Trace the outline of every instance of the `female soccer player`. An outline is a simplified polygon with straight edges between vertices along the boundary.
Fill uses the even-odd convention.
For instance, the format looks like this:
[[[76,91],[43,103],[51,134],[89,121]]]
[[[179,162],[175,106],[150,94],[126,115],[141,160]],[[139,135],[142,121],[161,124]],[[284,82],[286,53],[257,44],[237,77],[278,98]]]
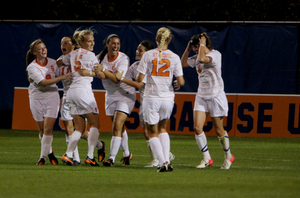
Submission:
[[[58,114],[60,98],[59,100],[58,88],[56,83],[62,80],[65,80],[69,78],[71,74],[67,74],[59,77],[55,77],[55,74],[58,68],[55,60],[47,57],[47,49],[45,45],[42,40],[38,39],[31,43],[30,49],[27,53],[26,60],[28,76],[30,80],[29,92],[30,104],[30,108],[39,130],[39,135],[41,139],[41,151],[40,158],[37,165],[44,165],[47,156],[49,157],[50,161],[54,166],[58,164],[57,160],[52,151],[51,147],[53,139],[53,127]]]
[[[72,134],[74,131],[73,119],[71,115],[70,114],[70,110],[68,104],[67,106],[66,98],[67,92],[72,82],[71,79],[67,79],[69,80],[62,80],[63,89],[64,93],[62,98],[61,101],[61,106],[60,113],[61,117],[60,118],[62,121],[64,125],[66,134],[66,140],[67,146],[69,143],[69,138]],[[63,37],[61,41],[61,50],[64,56],[76,49],[76,42],[73,37]],[[73,165],[79,165],[80,163],[80,159],[79,154],[77,146],[74,151],[72,156],[74,161]],[[58,71],[58,75],[62,75],[65,74],[70,73],[70,67],[68,66],[64,66],[64,65],[59,67]]]
[[[133,154],[129,151],[128,142],[128,136],[124,126],[126,119],[133,109],[135,103],[136,97],[135,88],[128,85],[124,83],[119,81],[116,77],[115,73],[118,71],[125,75],[128,69],[129,65],[129,60],[128,56],[118,50],[120,50],[120,38],[116,34],[112,34],[107,37],[105,41],[106,45],[103,51],[99,55],[99,59],[101,64],[98,65],[98,71],[101,75],[105,75],[105,77],[102,81],[103,85],[106,90],[105,100],[105,105],[106,115],[110,117],[110,118],[113,123],[112,136],[110,148],[110,155],[109,159],[104,161],[103,164],[105,166],[113,166],[115,162],[115,158],[120,147],[123,152],[123,165],[129,165]]]
[[[174,104],[174,99],[175,95],[172,87],[173,74],[176,78],[177,82],[177,86],[183,86],[185,82],[183,77],[183,73],[180,58],[174,53],[168,49],[168,44],[170,43],[172,36],[170,29],[163,27],[157,31],[156,40],[158,48],[145,52],[137,69],[139,73],[137,79],[138,82],[143,82],[145,77],[145,88],[143,104],[144,114],[144,118],[148,134],[150,139],[149,141],[151,149],[156,157],[159,161],[159,167],[158,172],[172,171],[173,167],[171,166],[169,158],[170,146],[170,139],[167,130],[167,124],[172,112]]]
[[[94,150],[96,146],[98,140],[100,123],[99,122],[99,114],[97,104],[94,95],[92,91],[91,83],[96,72],[93,72],[95,64],[98,63],[98,60],[94,53],[92,52],[95,44],[94,40],[93,31],[89,30],[82,30],[80,31],[75,31],[73,36],[80,48],[62,57],[63,58],[57,62],[60,64],[69,65],[71,69],[71,72],[74,76],[66,97],[66,100],[69,106],[76,128],[69,140],[68,148],[66,154],[62,158],[63,162],[67,163],[69,165],[73,166],[73,161],[72,154],[78,143],[82,135],[85,131],[85,119],[86,117],[90,125],[90,130],[88,138],[88,153],[86,158],[85,163],[92,166],[99,166],[94,157]],[[89,76],[84,76],[80,69],[84,69],[89,72]]]
[[[123,75],[119,72],[116,72],[116,75],[117,79],[127,84],[134,87],[139,89],[140,94],[140,98],[139,117],[143,128],[143,132],[147,143],[147,147],[149,151],[151,159],[151,162],[144,167],[157,167],[159,164],[158,160],[157,160],[152,151],[149,142],[149,136],[146,129],[143,114],[143,110],[142,106],[144,93],[144,83],[142,82],[138,82],[132,79],[136,79],[138,73],[137,68],[143,55],[145,52],[154,48],[151,42],[144,40],[138,46],[136,52],[136,59],[137,61],[132,64],[129,68],[125,76],[126,77],[122,79]],[[175,157],[171,152],[170,155],[170,161],[174,159]]]
[[[221,169],[229,169],[234,160],[234,156],[231,154],[229,144],[229,137],[223,126],[223,117],[228,115],[228,104],[224,89],[224,84],[221,75],[221,54],[217,50],[213,50],[210,39],[206,33],[201,33],[203,34],[194,35],[189,42],[185,51],[181,58],[182,66],[185,67],[195,67],[198,74],[199,85],[194,106],[194,120],[195,138],[200,150],[202,151],[204,158],[196,168],[202,169],[208,166],[212,166],[213,164],[207,145],[207,140],[203,128],[207,115],[210,114],[215,131],[219,139],[225,154],[225,159]],[[192,50],[197,54],[189,58],[188,57],[191,50]]]

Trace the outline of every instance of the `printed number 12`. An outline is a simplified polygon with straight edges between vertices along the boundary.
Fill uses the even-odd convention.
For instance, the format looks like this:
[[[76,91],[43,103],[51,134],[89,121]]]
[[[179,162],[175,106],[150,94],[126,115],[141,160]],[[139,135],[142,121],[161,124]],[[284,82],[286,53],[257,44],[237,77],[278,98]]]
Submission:
[[[152,61],[153,65],[153,70],[151,74],[153,76],[165,76],[163,77],[169,76],[170,71],[165,71],[166,69],[170,67],[171,63],[170,65],[170,60],[168,59],[161,59],[159,62],[159,64],[164,65],[158,69],[157,68],[157,58]]]

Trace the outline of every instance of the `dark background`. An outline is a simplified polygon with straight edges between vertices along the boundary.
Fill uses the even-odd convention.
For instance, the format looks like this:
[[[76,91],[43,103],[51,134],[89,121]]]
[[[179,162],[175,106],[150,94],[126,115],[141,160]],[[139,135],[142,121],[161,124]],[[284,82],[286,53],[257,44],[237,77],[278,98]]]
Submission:
[[[231,0],[227,1],[221,0],[186,0],[182,1],[168,0],[132,0],[128,1],[80,0],[45,0],[41,1],[33,0],[31,1],[19,1],[21,2],[10,1],[2,2],[0,16],[1,19],[58,20],[130,20],[134,21],[139,20],[181,21],[299,21],[300,17],[300,4],[299,0]]]
[[[11,128],[13,96],[13,87],[19,86],[24,87],[28,86],[25,69],[25,55],[30,43],[35,39],[42,38],[47,44],[49,57],[56,58],[60,53],[59,39],[66,34],[71,35],[76,28],[96,26],[98,33],[95,37],[98,44],[94,53],[99,53],[103,46],[101,41],[110,33],[118,33],[122,40],[122,51],[128,55],[133,63],[135,50],[138,43],[145,38],[154,42],[155,31],[160,27],[165,26],[170,27],[175,35],[170,49],[181,56],[190,37],[194,34],[206,31],[211,37],[215,48],[223,54],[223,76],[225,83],[225,91],[229,93],[257,93],[280,94],[299,94],[299,34],[300,2],[288,0],[284,1],[275,0],[271,1],[259,0],[235,1],[185,1],[181,2],[171,1],[98,1],[84,0],[80,1],[70,0],[60,1],[56,0],[34,1],[17,3],[12,1],[6,2],[0,8],[0,28],[1,88],[0,111],[1,119],[0,128]],[[185,70],[185,75],[192,79],[181,91],[196,91],[197,85],[196,73],[192,70]],[[132,31],[136,28],[143,32],[132,37]],[[101,82],[93,83],[93,88],[102,88]],[[107,28],[104,34],[101,27],[102,24]],[[129,37],[132,41],[125,41]],[[119,28],[125,25],[125,29]],[[62,25],[64,30],[60,31]]]

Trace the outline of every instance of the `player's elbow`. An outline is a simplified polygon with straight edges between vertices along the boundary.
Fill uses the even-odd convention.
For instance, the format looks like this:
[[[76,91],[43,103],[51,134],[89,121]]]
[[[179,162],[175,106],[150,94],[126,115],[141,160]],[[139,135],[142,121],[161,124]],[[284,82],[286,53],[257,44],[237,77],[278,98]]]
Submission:
[[[46,80],[43,80],[38,83],[39,85],[44,87],[48,86],[48,84]]]

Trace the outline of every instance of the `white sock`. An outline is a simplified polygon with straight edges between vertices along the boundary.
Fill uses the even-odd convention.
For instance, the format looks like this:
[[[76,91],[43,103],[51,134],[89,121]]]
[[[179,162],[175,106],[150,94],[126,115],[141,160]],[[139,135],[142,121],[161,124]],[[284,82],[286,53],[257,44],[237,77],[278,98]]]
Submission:
[[[128,143],[128,135],[126,129],[122,134],[122,138],[120,148],[123,152],[123,156],[126,157],[128,157],[130,153]]]
[[[231,157],[230,146],[229,141],[229,137],[226,131],[225,132],[224,136],[220,137],[219,136],[219,140],[224,151],[225,155],[225,159],[230,159]]]
[[[78,145],[77,144],[73,152],[73,160],[79,162],[80,164],[80,161],[81,163],[78,149]]]
[[[152,151],[154,155],[159,161],[160,166],[161,168],[166,161],[163,153],[163,151],[162,146],[160,140],[156,137],[154,137],[149,140],[149,141],[151,148]]]
[[[204,159],[211,159],[207,145],[207,141],[205,133],[203,131],[203,133],[199,135],[195,135],[195,138],[199,148],[202,152],[204,157]]]
[[[162,147],[165,160],[169,163],[170,162],[169,158],[170,148],[170,138],[168,133],[163,133],[159,134],[159,139],[161,143]]]
[[[115,159],[115,158],[117,154],[120,147],[122,138],[121,137],[113,136],[111,140],[110,151],[110,157],[113,161],[114,163]]]
[[[99,136],[99,130],[97,128],[91,127],[93,128],[90,128],[88,139],[88,154],[87,156],[91,159],[95,158],[94,157],[94,150],[96,146]]]
[[[78,131],[74,131],[72,135],[70,136],[69,137],[69,143],[66,154],[67,154],[68,157],[72,157],[73,156],[73,152],[75,149],[77,145],[80,140],[82,134]]]
[[[51,145],[49,150],[49,154],[53,152],[52,149],[52,145]],[[41,142],[42,140],[42,138],[39,133],[39,138]]]
[[[102,142],[98,140],[96,146],[97,150],[101,149],[103,146]]]
[[[43,135],[41,143],[41,153],[40,158],[46,158],[48,156],[52,143],[53,139],[53,135],[47,136],[48,135]]]
[[[150,156],[152,161],[155,160],[157,160],[152,151],[151,148],[149,141],[150,140],[145,141],[147,142],[147,147],[149,151]]]
[[[70,139],[68,135],[66,134],[65,133],[66,142],[67,146],[69,143],[69,139]]]

